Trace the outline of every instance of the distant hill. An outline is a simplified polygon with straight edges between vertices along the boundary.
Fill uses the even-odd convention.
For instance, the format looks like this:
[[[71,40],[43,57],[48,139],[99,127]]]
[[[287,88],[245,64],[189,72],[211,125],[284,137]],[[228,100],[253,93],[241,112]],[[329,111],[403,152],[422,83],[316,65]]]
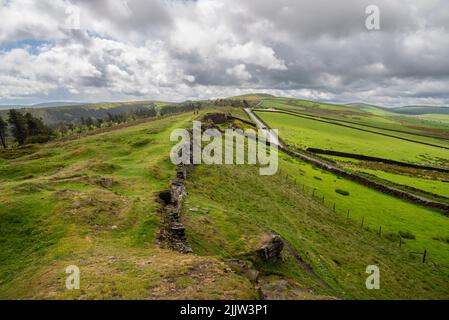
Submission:
[[[269,94],[261,93],[254,93],[252,94],[247,94],[235,96],[227,98],[227,99],[236,100],[243,100],[241,99],[250,100],[258,100],[270,98],[275,98],[275,96]]]
[[[405,106],[403,107],[393,108],[390,110],[396,113],[412,115],[433,114],[449,114],[449,107],[445,107],[425,106]]]
[[[388,112],[407,115],[415,115],[434,114],[438,114],[449,115],[449,107],[426,106],[422,105],[410,106],[405,106],[392,108],[388,108],[364,103],[351,103],[345,105],[359,108],[367,111],[376,109]]]
[[[36,104],[32,105],[31,107],[37,108],[54,107],[71,106],[84,105],[87,103],[77,102],[73,102],[62,101],[58,102],[48,102]]]
[[[118,114],[131,111],[153,107],[161,107],[170,104],[165,102],[147,101],[142,101],[138,102],[129,102],[107,103],[79,104],[75,105],[71,104],[66,106],[59,106],[60,102],[49,103],[26,107],[14,108],[24,112],[29,112],[35,116],[43,119],[45,123],[51,126],[55,126],[61,122],[71,122],[75,123],[79,121],[81,117],[88,118],[86,117],[106,118],[109,113],[114,114]],[[9,108],[2,108],[0,111],[0,116],[6,119]]]
[[[86,105],[89,103],[76,102],[60,101],[57,101],[53,102],[48,102],[29,105],[0,105],[0,110],[18,109],[29,108],[41,108],[56,107],[71,106]]]
[[[361,103],[355,102],[357,103],[349,103],[344,105],[349,106],[351,106],[364,108],[366,107],[370,108],[374,108],[387,109],[387,108],[375,105],[365,103]]]
[[[370,113],[372,114],[379,115],[387,115],[394,112],[392,110],[388,108],[370,104],[364,103],[349,103],[351,104],[346,104],[346,106],[354,107]]]

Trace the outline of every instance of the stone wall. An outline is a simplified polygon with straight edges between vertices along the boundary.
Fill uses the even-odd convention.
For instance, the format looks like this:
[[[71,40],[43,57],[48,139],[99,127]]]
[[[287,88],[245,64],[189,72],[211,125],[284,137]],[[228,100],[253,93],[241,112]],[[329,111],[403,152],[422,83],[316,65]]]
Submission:
[[[445,215],[449,216],[449,205],[435,201],[430,200],[411,193],[409,193],[400,189],[385,185],[367,178],[353,173],[347,172],[344,170],[336,167],[319,159],[316,159],[310,156],[293,151],[283,147],[279,147],[280,150],[289,155],[295,157],[312,164],[320,168],[333,173],[339,176],[366,186],[384,193],[403,199],[422,206],[442,211]]]
[[[162,245],[179,252],[186,253],[191,253],[192,249],[188,244],[185,232],[185,227],[181,221],[181,217],[183,209],[183,201],[186,194],[185,181],[189,172],[194,168],[194,165],[189,165],[179,164],[176,169],[176,177],[172,182],[169,189],[160,193],[159,198],[162,204],[161,212],[162,220],[162,224],[159,232],[158,239]],[[191,157],[193,154],[191,151]]]
[[[427,170],[442,172],[449,173],[449,169],[422,165],[403,162],[387,159],[369,156],[357,154],[342,152],[337,151],[314,148],[308,148],[306,151],[316,154],[329,155],[355,159],[360,160],[376,162],[395,165],[403,167],[416,168],[416,169]]]

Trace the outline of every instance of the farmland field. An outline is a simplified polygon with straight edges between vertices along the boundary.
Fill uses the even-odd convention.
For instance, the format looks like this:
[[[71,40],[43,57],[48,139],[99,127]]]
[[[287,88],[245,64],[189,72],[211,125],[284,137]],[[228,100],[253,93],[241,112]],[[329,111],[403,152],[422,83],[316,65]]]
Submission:
[[[292,115],[270,112],[262,112],[260,111],[256,113],[269,125],[273,128],[277,128],[281,137],[288,143],[304,149],[311,147],[316,148],[364,155],[420,164],[448,165],[449,161],[449,154],[448,150],[420,144],[366,132],[309,119],[298,117]]]
[[[325,196],[325,201],[330,208],[335,203],[338,212],[345,217],[350,210],[350,217],[360,223],[365,216],[364,224],[376,232],[382,225],[383,233],[409,232],[416,236],[415,240],[407,241],[406,247],[413,251],[422,251],[426,248],[435,253],[434,259],[449,265],[449,257],[447,253],[449,244],[433,239],[441,237],[449,237],[449,219],[439,212],[424,208],[376,191],[336,176],[299,161],[293,159],[283,164],[282,169],[300,184],[308,185],[308,192],[312,193],[314,188],[317,199]],[[345,196],[336,192],[337,189],[348,191],[349,195]]]
[[[277,98],[275,99],[265,99],[260,102],[258,106],[264,108],[273,108],[293,112],[297,112],[303,115],[315,116],[322,117],[327,119],[347,122],[354,124],[364,125],[380,129],[389,130],[422,135],[433,137],[449,138],[449,134],[445,123],[430,121],[424,117],[401,114],[395,113],[386,109],[373,106],[361,105],[336,105],[286,98]],[[445,117],[445,115],[431,115],[434,117]]]
[[[300,184],[308,186],[309,192],[329,203],[330,208],[335,203],[337,212],[349,216],[375,231],[381,227],[387,237],[398,240],[397,234],[412,234],[414,239],[406,242],[411,251],[418,252],[426,249],[436,252],[435,259],[445,263],[449,262],[447,253],[448,245],[443,239],[447,239],[448,218],[440,212],[424,208],[373,190],[296,160],[289,160],[281,169]],[[316,120],[283,113],[258,111],[257,115],[272,128],[279,129],[279,135],[289,144],[304,149],[309,147],[364,155],[426,165],[449,166],[449,151],[445,149],[362,131]],[[431,172],[415,169],[399,169],[409,171],[401,174],[381,163],[377,164],[362,161],[329,156],[344,167],[356,172],[369,174],[389,182],[414,188],[410,192],[420,194],[420,190],[445,197],[449,196],[448,174]],[[399,133],[399,137],[430,143],[437,143],[438,139],[429,138],[425,141],[411,134]],[[346,191],[342,196],[337,190]],[[364,129],[363,124],[356,127]],[[376,132],[387,133],[381,130]]]

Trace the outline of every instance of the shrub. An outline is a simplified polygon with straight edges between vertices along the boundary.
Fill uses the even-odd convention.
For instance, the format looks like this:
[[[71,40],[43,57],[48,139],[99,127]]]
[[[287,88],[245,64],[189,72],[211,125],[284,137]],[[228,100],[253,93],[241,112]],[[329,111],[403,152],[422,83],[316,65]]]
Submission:
[[[319,176],[314,176],[314,179],[321,181],[322,181],[322,178],[318,177]]]
[[[344,196],[349,196],[350,194],[350,192],[340,189],[336,189],[335,192]]]

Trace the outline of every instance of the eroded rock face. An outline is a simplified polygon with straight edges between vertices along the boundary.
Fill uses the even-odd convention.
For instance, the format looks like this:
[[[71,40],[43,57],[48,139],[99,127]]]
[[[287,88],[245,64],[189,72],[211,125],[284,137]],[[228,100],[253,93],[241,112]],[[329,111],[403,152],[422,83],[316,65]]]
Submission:
[[[211,114],[208,114],[203,117],[203,121],[209,121],[215,124],[222,124],[227,122],[228,121],[228,117],[226,114],[222,113],[215,113]]]
[[[281,260],[281,253],[284,247],[284,243],[282,239],[279,235],[275,234],[269,234],[263,241],[259,249],[257,249],[257,253],[261,259],[267,262],[275,262]]]

